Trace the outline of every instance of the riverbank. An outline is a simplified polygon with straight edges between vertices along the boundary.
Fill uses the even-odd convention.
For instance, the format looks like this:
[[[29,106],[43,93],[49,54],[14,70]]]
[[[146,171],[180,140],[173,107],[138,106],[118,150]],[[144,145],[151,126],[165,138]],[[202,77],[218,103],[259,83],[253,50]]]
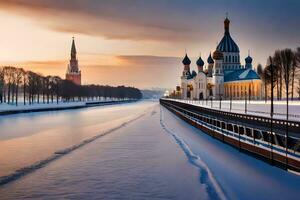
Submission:
[[[71,109],[78,109],[82,108],[100,106],[116,104],[125,103],[135,102],[139,100],[109,100],[107,101],[97,101],[77,102],[67,102],[51,103],[47,104],[47,103],[42,104],[24,105],[19,105],[19,106],[4,104],[5,105],[0,105],[0,116],[7,115],[25,113],[35,112],[54,111],[64,110]]]

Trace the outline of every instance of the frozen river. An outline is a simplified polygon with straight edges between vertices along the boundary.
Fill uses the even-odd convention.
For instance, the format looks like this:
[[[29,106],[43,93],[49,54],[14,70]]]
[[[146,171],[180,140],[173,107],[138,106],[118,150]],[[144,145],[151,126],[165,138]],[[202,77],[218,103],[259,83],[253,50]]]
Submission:
[[[13,115],[0,118],[0,176],[11,175],[16,169],[25,174],[6,184],[0,186],[0,199],[156,199],[296,199],[300,194],[300,176],[284,171],[247,155],[208,136],[188,125],[160,106],[155,102],[144,102],[66,111]],[[30,171],[21,169],[26,166],[37,166],[42,159],[47,161],[43,166]],[[55,159],[49,160],[52,156],[60,155]]]

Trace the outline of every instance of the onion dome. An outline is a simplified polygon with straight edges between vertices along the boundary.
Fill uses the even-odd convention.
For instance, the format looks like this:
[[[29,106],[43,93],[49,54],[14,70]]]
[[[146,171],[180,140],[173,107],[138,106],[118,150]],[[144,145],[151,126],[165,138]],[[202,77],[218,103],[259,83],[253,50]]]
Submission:
[[[245,59],[245,63],[247,64],[251,64],[253,59],[252,58],[249,54]]]
[[[222,52],[231,52],[240,53],[239,48],[238,46],[231,37],[230,34],[229,30],[230,20],[226,17],[225,21],[224,22],[224,26],[225,32],[223,37],[219,44],[218,43],[217,49]]]
[[[191,75],[192,77],[196,77],[197,75],[196,71],[194,70],[193,70]]]
[[[211,52],[207,60],[208,64],[214,64],[214,60],[212,59]]]
[[[197,66],[204,66],[204,62],[201,57],[202,56],[200,56],[197,61],[197,63],[196,61]]]
[[[186,65],[190,65],[191,63],[191,61],[187,55],[187,53],[182,61],[183,64]]]
[[[218,60],[223,60],[223,53],[217,49],[217,50],[214,51],[213,55],[213,59]]]

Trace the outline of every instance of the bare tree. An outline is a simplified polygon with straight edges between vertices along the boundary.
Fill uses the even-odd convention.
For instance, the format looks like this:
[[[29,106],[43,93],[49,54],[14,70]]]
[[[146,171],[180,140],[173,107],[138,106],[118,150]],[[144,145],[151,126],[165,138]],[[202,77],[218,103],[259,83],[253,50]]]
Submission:
[[[277,69],[276,73],[277,79],[278,77],[276,84],[277,90],[276,88],[277,92],[277,100],[282,99],[282,95],[283,89],[282,91],[283,85],[283,65],[282,61],[281,52],[280,50],[276,50],[273,57],[273,65],[275,65]]]
[[[16,68],[15,73],[15,85],[16,83],[15,88],[16,86],[15,95],[16,100],[15,101],[17,107],[18,104],[19,90],[19,86],[22,82],[22,78],[24,74],[24,70],[21,68],[17,69],[19,68]]]
[[[259,63],[257,66],[256,70],[258,75],[260,76],[261,79],[263,75],[263,68],[261,64]]]
[[[26,105],[26,90],[28,83],[28,74],[24,69],[23,74],[23,104]]]
[[[297,90],[298,96],[298,100],[300,100],[300,78],[298,78],[298,85]]]
[[[4,87],[5,84],[4,79],[4,69],[2,68],[0,68],[0,103],[3,103],[3,99]]]

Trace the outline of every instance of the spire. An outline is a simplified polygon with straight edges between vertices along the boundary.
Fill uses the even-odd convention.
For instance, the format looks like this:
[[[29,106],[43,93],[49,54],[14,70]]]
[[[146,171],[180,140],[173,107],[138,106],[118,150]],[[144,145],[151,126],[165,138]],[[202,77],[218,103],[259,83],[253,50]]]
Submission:
[[[230,20],[228,18],[228,13],[226,13],[226,17],[224,21],[224,24],[225,34],[229,34],[229,30]]]
[[[72,37],[72,41],[71,54],[71,59],[76,59],[76,52],[77,54],[76,49],[74,37]]]

